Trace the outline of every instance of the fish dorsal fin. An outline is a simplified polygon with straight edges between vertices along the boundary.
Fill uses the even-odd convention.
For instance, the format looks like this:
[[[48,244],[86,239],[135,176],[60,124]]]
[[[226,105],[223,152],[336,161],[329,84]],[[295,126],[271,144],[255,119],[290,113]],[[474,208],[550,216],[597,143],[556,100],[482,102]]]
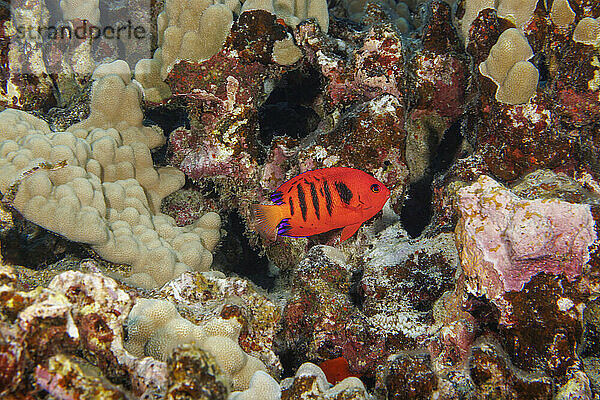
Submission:
[[[281,207],[277,205],[271,205],[253,204],[251,207],[252,218],[253,222],[252,227],[264,238],[275,241],[277,237],[279,225],[283,218],[281,211]]]
[[[341,232],[340,243],[343,242],[353,236],[358,230],[361,226],[363,222],[362,221],[358,223],[345,226]]]
[[[281,191],[278,190],[272,193],[271,193],[270,197],[271,201],[277,205],[279,205],[283,204],[283,195]]]

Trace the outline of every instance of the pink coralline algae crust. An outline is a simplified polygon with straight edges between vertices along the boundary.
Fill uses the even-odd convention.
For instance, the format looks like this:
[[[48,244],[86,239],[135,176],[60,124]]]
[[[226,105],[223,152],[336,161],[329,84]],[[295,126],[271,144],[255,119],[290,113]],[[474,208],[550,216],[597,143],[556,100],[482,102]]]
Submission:
[[[191,224],[195,221],[208,210],[211,209],[211,202],[203,197],[200,191],[192,188],[193,189],[182,189],[166,197],[161,204],[161,212],[170,216],[175,219],[176,226],[183,226]]]
[[[436,112],[443,117],[456,118],[463,113],[464,96],[465,92],[468,67],[465,59],[446,54],[430,54],[424,53],[415,57],[412,61],[417,79],[415,84],[416,89],[419,93],[419,102],[416,107],[419,108],[426,108]]]
[[[558,35],[551,37],[562,45],[551,48],[554,57],[560,57],[563,62],[557,63],[551,87],[557,106],[556,112],[559,119],[570,128],[582,128],[597,121],[597,116],[600,112],[600,100],[599,96],[597,72],[598,55],[594,46],[574,42],[571,37],[564,38]],[[599,13],[593,17],[599,17]]]
[[[585,90],[584,92],[578,92],[570,87],[564,89],[559,92],[557,98],[559,101],[559,112],[563,121],[575,127],[581,127],[589,124],[595,122],[597,117],[600,113],[600,101],[598,97],[598,91]]]
[[[237,152],[233,151],[229,145],[211,136],[200,136],[195,128],[189,129],[179,128],[170,134],[169,145],[170,162],[175,165],[194,181],[199,181],[204,178],[234,178],[240,183],[248,183],[255,175],[257,164],[247,152],[243,151]]]
[[[201,124],[208,134],[221,123],[229,119],[238,120],[245,114],[256,110],[264,90],[263,85],[266,78],[272,74],[276,75],[284,70],[281,66],[272,65],[271,56],[274,42],[286,38],[285,28],[276,22],[274,15],[262,10],[254,10],[240,14],[240,18],[236,21],[222,50],[209,59],[200,63],[180,62],[175,65],[167,78],[173,94],[185,98],[190,115],[193,120]]]
[[[24,348],[24,338],[20,335],[21,331],[15,327],[3,321],[0,324],[0,397],[3,397],[17,389],[21,381],[24,370],[25,372]]]
[[[245,152],[241,152],[237,154],[231,154],[227,145],[225,145],[213,139],[208,139],[202,143],[203,146],[187,156],[180,165],[180,169],[188,176],[197,181],[205,177],[234,177],[246,182],[253,178],[255,173],[256,165],[249,154]]]
[[[458,205],[461,215],[456,231],[456,238],[464,273],[469,277],[469,284],[473,293],[477,295],[485,294],[490,300],[502,303],[500,297],[509,291],[520,291],[533,276],[542,272],[555,275],[562,274],[571,280],[580,275],[583,267],[590,259],[588,247],[596,240],[595,223],[588,205],[574,204],[552,199],[522,200],[488,176],[483,175],[473,185],[460,189],[458,193]],[[501,307],[504,318],[509,318],[509,310]]]
[[[556,104],[555,116],[566,132],[578,140],[584,159],[590,163],[595,169],[600,165],[599,152],[600,131],[597,126],[598,116],[600,112],[600,80],[598,74],[598,52],[593,46],[573,42],[571,38],[563,46],[557,46],[551,49],[556,53],[553,57],[559,57],[563,60],[556,65],[555,79],[552,83],[551,88]],[[600,11],[596,5],[588,7],[588,10],[596,6],[595,15],[587,15],[594,17],[600,17]]]
[[[234,110],[239,114],[241,109],[255,106],[262,89],[262,84],[266,77],[266,66],[256,61],[250,64],[244,63],[238,58],[225,54],[225,49],[207,60],[199,63],[181,62],[177,63],[170,72],[167,80],[170,84],[171,90],[175,96],[180,96],[186,100],[190,116],[203,125],[209,133],[226,115],[233,117]]]
[[[264,99],[264,83],[266,79],[279,77],[286,68],[272,62],[273,43],[286,37],[285,28],[276,22],[274,15],[261,9],[243,13],[235,23],[223,49],[208,60],[197,63],[179,62],[172,68],[167,79],[174,95],[185,99],[192,122],[192,129],[179,128],[171,134],[169,142],[170,163],[178,167],[188,176],[196,181],[206,178],[231,178],[239,186],[254,180],[257,166],[257,157],[262,150],[257,137],[257,108]]]
[[[270,153],[260,172],[260,187],[270,193],[274,191],[286,180],[286,172],[289,167],[288,160],[293,153],[285,142],[285,138],[276,138],[272,144]]]

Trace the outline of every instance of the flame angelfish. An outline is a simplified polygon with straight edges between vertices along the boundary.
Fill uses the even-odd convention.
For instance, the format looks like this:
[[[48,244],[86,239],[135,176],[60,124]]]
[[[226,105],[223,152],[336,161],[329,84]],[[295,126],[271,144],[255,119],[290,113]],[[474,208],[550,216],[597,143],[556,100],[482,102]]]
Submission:
[[[304,172],[284,183],[272,193],[270,198],[274,205],[253,204],[252,209],[255,221],[254,227],[264,237],[275,240],[277,236],[300,237],[310,236],[336,229],[342,228],[340,241],[342,242],[351,237],[365,221],[371,218],[381,210],[390,195],[390,191],[380,182],[370,175],[360,170],[344,167],[331,167]]]

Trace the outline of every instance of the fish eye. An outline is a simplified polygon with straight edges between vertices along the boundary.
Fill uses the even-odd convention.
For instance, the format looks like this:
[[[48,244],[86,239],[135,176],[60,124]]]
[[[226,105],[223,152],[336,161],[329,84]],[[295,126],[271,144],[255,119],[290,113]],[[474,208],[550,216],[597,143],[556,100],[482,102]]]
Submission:
[[[377,193],[380,191],[380,186],[377,184],[372,184],[370,188],[372,192]]]

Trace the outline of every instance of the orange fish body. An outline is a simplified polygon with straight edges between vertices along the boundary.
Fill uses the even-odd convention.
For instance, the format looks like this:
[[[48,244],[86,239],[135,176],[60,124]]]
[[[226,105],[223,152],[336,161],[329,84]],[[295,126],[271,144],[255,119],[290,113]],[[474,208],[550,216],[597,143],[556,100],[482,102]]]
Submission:
[[[273,240],[278,236],[301,237],[310,236],[336,229],[343,228],[341,235],[341,242],[351,237],[365,221],[373,217],[383,206],[390,196],[390,191],[380,182],[370,175],[360,170],[344,167],[335,167],[307,171],[287,181],[271,194],[271,199],[276,205],[253,205],[252,209],[255,219],[255,229],[262,235]]]

